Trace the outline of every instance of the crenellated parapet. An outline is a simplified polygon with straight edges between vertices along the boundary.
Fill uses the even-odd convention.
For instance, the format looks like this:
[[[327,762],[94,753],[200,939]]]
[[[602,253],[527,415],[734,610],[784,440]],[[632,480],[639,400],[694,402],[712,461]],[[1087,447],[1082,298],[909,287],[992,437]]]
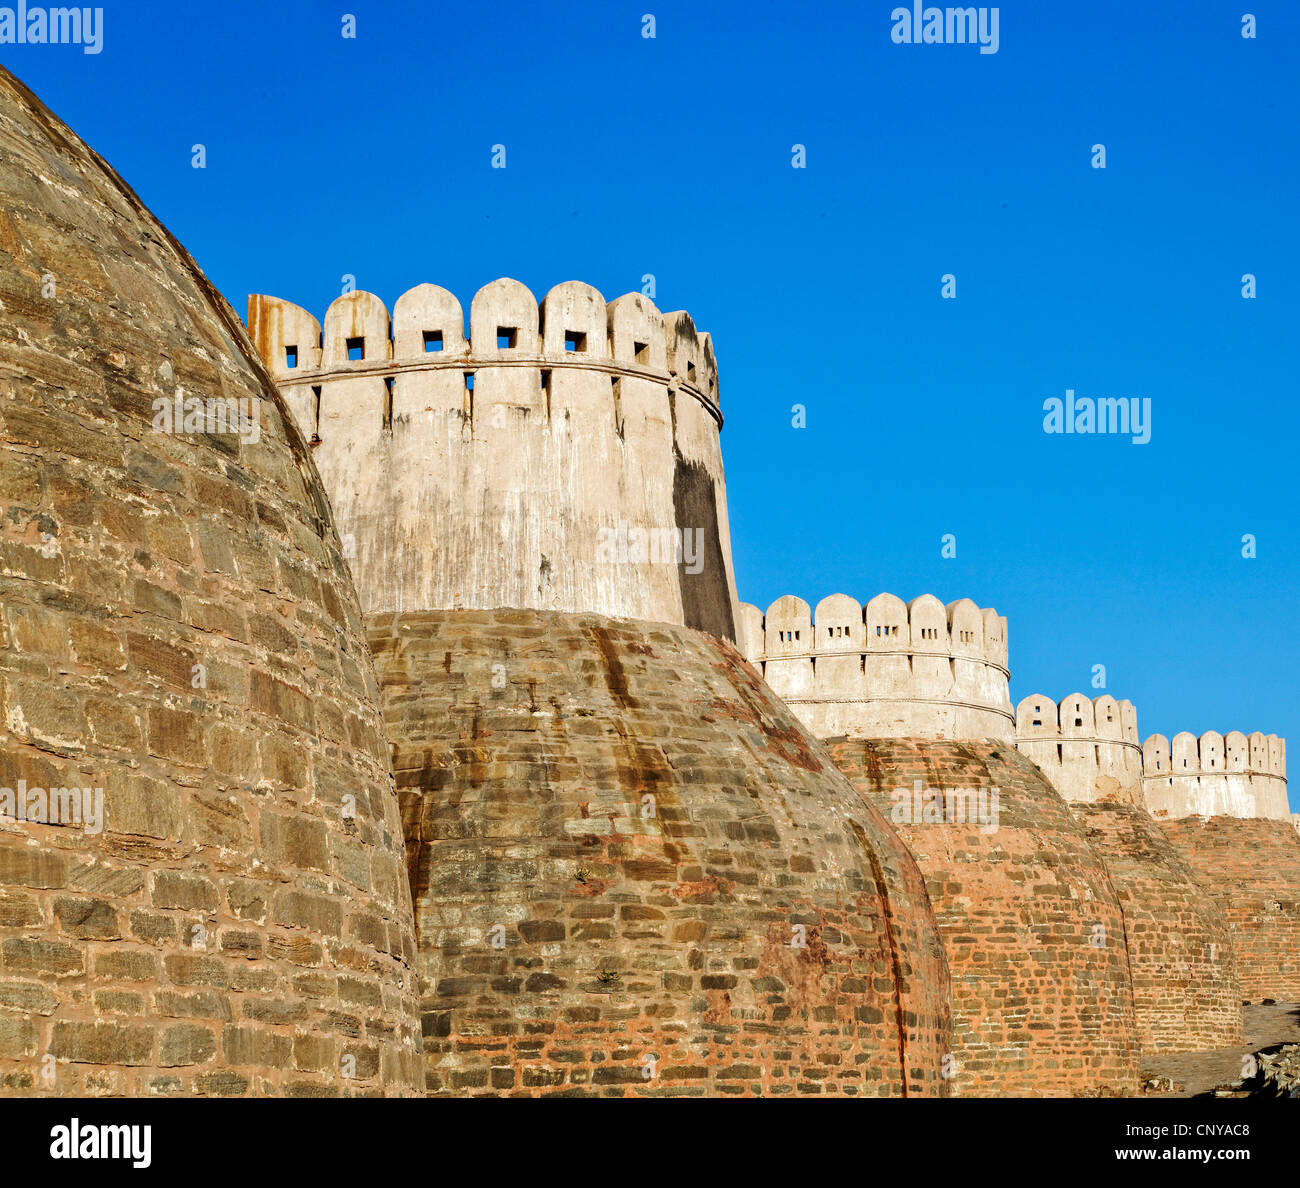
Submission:
[[[818,737],[884,738],[909,737],[949,740],[968,738],[1012,739],[1015,725],[1009,698],[1007,620],[965,598],[945,605],[928,593],[908,602],[884,592],[863,605],[849,595],[835,594],[821,600],[813,611],[803,599],[784,595],[763,612],[749,604],[740,604],[737,637],[743,655],[761,670],[768,684]]]
[[[1184,731],[1170,739],[1155,733],[1143,743],[1143,798],[1148,811],[1157,818],[1172,819],[1193,816],[1223,816],[1287,820],[1291,818],[1287,794],[1285,740],[1274,735],[1233,731],[1225,735],[1210,730],[1199,737]]]
[[[1128,804],[1142,804],[1142,750],[1139,740],[1136,711],[1131,702],[1104,695],[1093,699],[1076,692],[1058,703],[1040,693],[1022,699],[1016,709],[1016,746],[1042,769],[1059,793],[1069,802],[1090,802],[1113,799]]]
[[[250,294],[248,324],[255,343],[277,382],[290,386],[312,383],[339,369],[350,375],[462,367],[472,364],[595,368],[637,377],[653,376],[695,396],[720,421],[716,364],[709,334],[698,332],[688,312],[661,313],[643,294],[629,293],[608,304],[594,287],[575,281],[557,284],[539,304],[525,285],[504,277],[481,288],[472,299],[468,323],[456,295],[433,284],[421,284],[400,296],[390,315],[381,298],[358,289],[341,296],[328,307],[323,325],[310,313],[283,299]]]
[[[352,564],[366,612],[513,607],[603,614],[679,623],[733,639],[735,598],[720,442],[719,384],[712,343],[685,312],[662,313],[642,294],[630,293],[608,303],[596,289],[574,280],[554,286],[539,303],[525,286],[506,277],[480,288],[466,312],[453,293],[425,283],[400,296],[391,311],[373,294],[355,290],[333,301],[322,322],[292,303],[259,294],[249,297],[249,330],[312,449],[345,539],[354,549]]]

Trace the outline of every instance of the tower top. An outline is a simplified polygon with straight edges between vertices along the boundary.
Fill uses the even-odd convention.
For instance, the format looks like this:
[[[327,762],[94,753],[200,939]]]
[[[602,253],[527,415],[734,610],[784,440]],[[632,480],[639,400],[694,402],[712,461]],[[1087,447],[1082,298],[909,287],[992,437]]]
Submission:
[[[922,595],[908,603],[891,594],[881,592],[864,605],[846,594],[833,594],[819,601],[814,611],[805,600],[787,594],[763,611],[749,604],[741,604],[738,628],[741,652],[761,669],[768,683],[818,737],[966,739],[1014,737],[1014,720],[1010,703],[1006,619],[964,598],[945,605],[932,595]]]
[[[308,441],[330,496],[366,612],[522,608],[603,614],[686,625],[734,640],[734,584],[719,433],[722,421],[712,343],[685,312],[662,314],[646,296],[633,292],[608,303],[596,289],[575,280],[554,286],[539,304],[525,285],[504,277],[481,288],[471,301],[468,327],[458,298],[436,285],[422,284],[402,295],[390,313],[376,295],[356,290],[333,301],[322,323],[297,305],[261,294],[249,297],[249,330]]]

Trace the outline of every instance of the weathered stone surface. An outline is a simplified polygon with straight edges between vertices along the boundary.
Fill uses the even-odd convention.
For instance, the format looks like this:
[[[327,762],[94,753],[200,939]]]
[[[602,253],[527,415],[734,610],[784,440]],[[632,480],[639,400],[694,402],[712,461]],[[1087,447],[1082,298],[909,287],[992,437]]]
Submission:
[[[1070,803],[1071,811],[1085,829],[1088,840],[1105,865],[1120,901],[1132,980],[1139,1042],[1143,1053],[1193,1052],[1235,1047],[1243,1042],[1241,996],[1232,936],[1221,909],[1148,813],[1141,806],[1100,801],[1093,803]]]
[[[677,626],[531,611],[450,611],[372,617],[369,633],[393,744],[419,932],[426,1079],[432,1095],[942,1095],[942,1057],[948,1051],[947,974],[919,872],[897,837],[729,645]]]
[[[1300,1002],[1300,837],[1288,821],[1217,816],[1212,818],[1190,817],[1159,822],[1162,831],[1212,897],[1231,929],[1243,999],[1254,1004],[1268,999],[1284,1002]]]
[[[308,1078],[321,1092],[418,1092],[418,1013],[410,893],[401,879],[400,819],[358,606],[323,491],[305,447],[237,318],[179,246],[114,172],[7,73],[0,70],[0,1083],[38,1094],[302,1093],[305,1081],[289,1059],[295,1041],[333,1043],[338,1010],[364,996],[369,1057],[348,1070],[315,1062]],[[154,400],[173,401],[179,391],[194,398],[255,401],[245,434],[155,425]],[[305,993],[293,952],[271,951],[261,940],[268,923],[310,950],[324,980]],[[340,969],[371,993],[343,998],[327,976]],[[357,869],[379,872],[359,887]],[[65,790],[92,790],[87,802]]]
[[[1120,905],[1105,869],[1064,802],[1031,761],[1007,743],[990,740],[957,742],[910,739],[849,740],[828,743],[832,758],[860,792],[893,821],[924,874],[952,975],[953,1093],[965,1096],[1060,1096],[1130,1094],[1137,1090],[1138,1051],[1133,999]],[[927,791],[968,789],[987,797],[997,790],[997,811],[985,813],[992,827],[945,810],[930,821],[915,812],[915,788]]]
[[[1142,1055],[1228,1048],[1242,1043],[1241,993],[1230,932],[1215,904],[1143,806],[1143,754],[1139,742],[1136,706],[1107,694],[1091,699],[1077,692],[1057,703],[1040,693],[1024,698],[1017,707],[1017,748],[1033,760],[1070,807],[1111,877],[1123,914]]]

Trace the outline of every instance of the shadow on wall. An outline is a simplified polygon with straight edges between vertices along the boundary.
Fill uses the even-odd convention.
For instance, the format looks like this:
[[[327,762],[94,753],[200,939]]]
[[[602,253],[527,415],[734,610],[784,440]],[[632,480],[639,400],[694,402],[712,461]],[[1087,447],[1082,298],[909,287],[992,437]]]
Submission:
[[[684,618],[686,626],[729,640],[736,638],[733,611],[727,582],[718,580],[718,575],[726,575],[726,561],[718,527],[719,521],[714,481],[707,468],[702,463],[686,461],[678,452],[675,458],[673,494],[675,521],[684,542],[693,541],[694,555],[691,562],[678,567]]]

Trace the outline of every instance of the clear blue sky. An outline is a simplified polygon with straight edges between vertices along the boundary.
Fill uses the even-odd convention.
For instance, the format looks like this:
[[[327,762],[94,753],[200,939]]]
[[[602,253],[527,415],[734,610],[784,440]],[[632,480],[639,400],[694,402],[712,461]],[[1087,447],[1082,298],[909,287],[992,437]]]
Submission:
[[[1014,696],[1089,692],[1093,664],[1107,666],[1107,691],[1137,703],[1141,732],[1260,730],[1300,739],[1296,437],[1300,5],[1287,0],[1000,4],[1000,51],[891,43],[890,3],[666,2],[436,4],[367,2],[108,3],[102,54],[66,47],[0,46],[0,58],[123,173],[243,314],[249,291],[272,292],[322,314],[348,272],[389,303],[419,281],[439,282],[463,298],[498,275],[516,276],[540,295],[561,279],[585,279],[612,299],[654,273],[660,309],[687,308],[715,336],[726,425],[723,440],[740,596],[763,607],[782,593],[970,597],[1009,616]],[[1067,390],[1152,400],[1153,440],[1044,434],[1042,402]],[[1240,37],[1242,10],[1257,14],[1258,39]],[[940,299],[942,274],[957,276],[957,300]],[[957,535],[957,559],[940,558],[942,534]],[[807,169],[791,169],[792,144],[807,145]],[[1258,276],[1258,299],[1240,297],[1245,272]],[[341,37],[341,13],[356,14],[357,39]],[[1090,168],[1091,145],[1106,145],[1107,169]],[[489,168],[495,143],[507,145],[507,169]],[[807,429],[791,428],[792,404],[807,406]],[[202,142],[208,168],[191,169],[191,145]],[[1242,559],[1242,534],[1257,536],[1257,558]],[[643,12],[655,13],[656,39],[641,37]]]

